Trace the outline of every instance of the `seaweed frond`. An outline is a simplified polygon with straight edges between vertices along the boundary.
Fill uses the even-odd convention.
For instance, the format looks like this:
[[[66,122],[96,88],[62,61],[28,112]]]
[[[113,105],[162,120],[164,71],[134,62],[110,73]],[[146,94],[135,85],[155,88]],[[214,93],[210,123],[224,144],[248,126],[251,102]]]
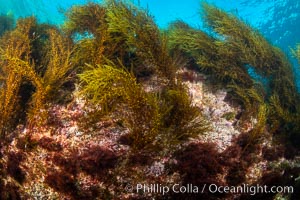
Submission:
[[[46,104],[56,98],[59,90],[66,81],[68,81],[68,76],[71,71],[73,66],[70,61],[71,52],[70,48],[65,41],[64,37],[58,30],[53,27],[49,26],[38,25],[34,17],[18,19],[16,28],[2,36],[0,43],[1,86],[0,90],[1,94],[0,101],[2,102],[0,108],[1,115],[0,124],[0,129],[5,132],[13,127],[18,123],[24,122],[27,116],[27,122],[34,123],[40,123],[46,119]],[[41,52],[37,53],[38,48]]]
[[[145,148],[150,145],[151,146],[158,132],[160,117],[158,111],[157,103],[154,96],[145,92],[140,85],[136,82],[136,79],[133,75],[126,71],[124,67],[118,67],[111,62],[105,65],[94,67],[90,70],[87,70],[79,76],[83,82],[83,87],[82,92],[96,104],[100,105],[104,112],[110,112],[118,108],[116,107],[124,104],[127,108],[126,110],[119,113],[122,117],[131,131],[130,136],[132,143],[133,149],[138,149]]]
[[[85,5],[76,5],[70,8],[65,14],[65,15],[67,19],[63,27],[64,31],[69,35],[73,37],[77,36],[74,34],[80,34],[84,35],[88,33],[92,34],[96,37],[101,35],[101,27],[105,26],[105,17],[106,9],[102,6],[99,4],[93,3],[89,3]]]
[[[72,48],[72,44],[69,43],[62,33],[55,29],[49,29],[48,32],[49,36],[48,47],[45,57],[46,63],[46,70],[42,77],[44,90],[46,96],[45,98],[49,101],[53,101],[57,100],[58,94],[63,84],[70,80],[70,76],[74,69],[75,68],[71,61]]]
[[[172,49],[176,49],[182,52],[189,57],[187,59],[194,60],[197,64],[199,69],[205,73],[210,75],[216,82],[220,82],[224,85],[230,84],[233,82],[237,84],[241,87],[250,87],[254,83],[248,73],[244,63],[240,59],[240,50],[232,47],[230,43],[220,40],[208,34],[201,30],[195,29],[190,27],[186,24],[179,21],[174,23],[170,26],[168,31],[170,47]]]
[[[4,136],[4,134],[15,126],[18,121],[18,117],[20,114],[18,109],[20,109],[19,102],[19,96],[18,96],[21,85],[24,80],[24,78],[32,82],[37,88],[40,92],[41,81],[34,71],[31,64],[30,57],[30,28],[35,22],[35,18],[30,18],[24,19],[18,21],[16,29],[14,31],[8,32],[1,38],[0,43],[1,52],[0,50],[1,60],[0,59],[1,70],[1,86],[0,90],[1,94],[0,99],[1,102],[0,109],[1,116],[0,121],[1,136]],[[40,105],[40,100],[35,103]]]
[[[256,117],[257,122],[256,123],[254,127],[250,132],[250,141],[256,141],[258,139],[265,133],[266,127],[267,122],[268,110],[267,104],[261,104],[258,109],[258,111]]]
[[[107,43],[108,37],[107,31],[106,12],[106,8],[99,4],[93,3],[89,3],[85,5],[77,5],[70,8],[65,14],[67,19],[64,25],[63,24],[63,29],[68,38],[72,38],[75,42],[75,50],[73,55],[72,60],[76,65],[81,66],[87,63],[93,65],[100,64],[103,60],[103,55],[108,58],[112,58],[112,55],[116,50],[117,45],[112,43]]]
[[[296,49],[291,49],[291,51],[293,55],[298,61],[299,65],[300,63],[300,43],[298,43],[295,48]]]
[[[297,107],[300,98],[295,83],[295,79],[291,64],[281,50],[271,44],[255,29],[235,16],[207,3],[202,3],[203,10],[202,15],[206,25],[211,30],[207,32],[193,28],[180,21],[173,23],[169,28],[168,33],[171,49],[181,51],[189,59],[194,61],[202,72],[209,75],[211,80],[215,83],[221,83],[222,86],[230,90],[230,94],[242,104],[246,115],[253,114],[263,105],[273,101],[271,97],[279,93],[278,100],[278,104],[282,109],[293,115],[298,112]],[[267,115],[276,117],[277,113],[271,112]],[[297,49],[292,51],[294,55],[297,55]],[[254,70],[256,74],[251,74],[251,70]],[[280,112],[279,106],[277,106],[277,111]],[[256,87],[260,84],[263,87]],[[283,115],[278,113],[278,117]]]
[[[216,7],[206,3],[202,3],[203,11],[204,11],[203,16],[205,22],[207,26],[217,33],[221,37],[223,41],[228,43],[230,45],[229,48],[239,50],[239,55],[242,62],[256,67],[257,71],[263,75],[270,75],[274,66],[273,64],[274,58],[273,59],[274,54],[272,45],[256,30],[232,14],[226,12]]]
[[[182,142],[204,133],[210,129],[209,125],[197,107],[193,105],[186,89],[180,81],[176,84],[169,85],[157,92],[146,92],[142,86],[137,81],[133,74],[127,71],[124,66],[117,66],[113,63],[107,60],[108,64],[94,67],[88,66],[92,69],[86,71],[79,75],[82,82],[82,93],[95,104],[100,106],[101,111],[105,113],[110,113],[114,111],[118,112],[118,116],[123,120],[130,131],[129,142],[134,150],[141,149],[154,149],[153,146],[157,147],[156,150],[163,148],[167,151],[172,151],[174,146],[182,144]]]
[[[133,71],[139,76],[146,76],[153,73],[156,73],[169,80],[174,80],[175,74],[174,66],[172,64],[172,60],[169,54],[167,43],[167,37],[159,30],[152,17],[148,12],[140,9],[132,5],[128,5],[121,1],[112,0],[107,2],[107,12],[108,30],[110,34],[114,36],[113,39],[115,43],[125,43],[127,47],[128,53],[134,57],[134,66],[138,69]]]
[[[183,85],[179,84],[170,88],[166,88],[162,93],[160,99],[162,102],[161,110],[162,116],[162,121],[163,129],[167,137],[168,142],[162,141],[165,142],[165,146],[170,145],[174,145],[179,144],[183,141],[199,136],[210,130],[209,124],[199,110],[199,108],[193,105],[190,97],[186,89]]]
[[[252,115],[256,113],[259,106],[265,102],[265,98],[263,94],[263,89],[257,85],[254,86],[250,88],[242,88],[239,86],[235,84],[233,84],[228,86],[228,88],[231,90],[230,93],[233,97],[233,99],[235,99],[239,102],[240,102],[243,107],[245,113],[249,114],[247,115]]]

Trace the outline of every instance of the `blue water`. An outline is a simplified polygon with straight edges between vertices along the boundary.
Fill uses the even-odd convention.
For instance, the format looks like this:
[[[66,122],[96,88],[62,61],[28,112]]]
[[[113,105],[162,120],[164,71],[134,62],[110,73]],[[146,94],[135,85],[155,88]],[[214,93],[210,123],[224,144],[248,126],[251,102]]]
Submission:
[[[293,47],[300,42],[300,0],[206,0],[227,11],[235,14],[255,28],[261,31],[266,38],[274,44],[278,46],[289,56],[295,67],[295,75],[296,73],[299,81],[300,75],[297,62],[290,56],[290,48]],[[4,14],[9,13],[13,13],[15,17],[36,16],[40,22],[45,22],[59,25],[64,21],[63,12],[72,5],[79,4],[83,4],[87,2],[86,0],[0,0],[0,13]],[[170,22],[179,19],[183,20],[191,25],[195,27],[202,27],[200,4],[201,0],[185,0],[181,1],[177,0],[132,0],[130,1],[144,8],[148,8],[151,14],[153,15],[156,22],[161,28],[167,27]],[[93,0],[93,2],[103,2],[100,0]],[[300,83],[298,80],[298,84],[300,87]]]
[[[63,20],[63,15],[59,12],[66,9],[72,5],[79,4],[83,4],[87,2],[87,0],[53,0],[49,1],[45,0],[0,0],[0,9],[1,13],[14,12],[16,17],[21,17],[33,15],[37,16],[41,22],[47,22],[56,24],[60,24]],[[200,11],[200,4],[201,0],[186,0],[182,1],[170,0],[130,0],[135,4],[145,8],[148,8],[154,16],[156,21],[160,27],[166,27],[168,23],[176,19],[181,19],[194,26],[198,26],[201,22],[199,15]],[[261,1],[257,4],[252,0],[248,1],[242,0],[208,0],[208,2],[212,3],[228,11],[234,12],[252,24],[256,26],[272,18],[272,13],[266,15],[266,10],[267,12],[276,4],[272,1]],[[102,0],[92,0],[92,2],[102,2]]]

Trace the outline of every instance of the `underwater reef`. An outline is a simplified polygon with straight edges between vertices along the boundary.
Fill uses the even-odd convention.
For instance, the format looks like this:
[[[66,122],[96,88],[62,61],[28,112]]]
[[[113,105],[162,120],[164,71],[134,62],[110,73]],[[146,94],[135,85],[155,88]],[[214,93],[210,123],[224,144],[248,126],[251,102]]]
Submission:
[[[194,28],[182,21],[174,21],[164,30],[159,29],[149,11],[120,0],[107,0],[103,4],[93,3],[73,6],[65,12],[66,20],[62,26],[41,23],[34,17],[14,19],[12,15],[0,15],[0,199],[206,199],[288,199],[295,200],[300,198],[300,96],[296,86],[292,65],[284,53],[277,47],[271,44],[262,34],[234,15],[207,3],[203,3],[200,19],[206,24],[204,29]],[[233,188],[245,186],[254,188],[258,185],[268,188],[277,187],[275,192],[235,192]],[[290,51],[300,64],[300,44],[296,44]],[[229,192],[218,190],[211,191],[209,186],[223,188],[227,186],[232,188]],[[282,189],[293,188],[293,192]]]

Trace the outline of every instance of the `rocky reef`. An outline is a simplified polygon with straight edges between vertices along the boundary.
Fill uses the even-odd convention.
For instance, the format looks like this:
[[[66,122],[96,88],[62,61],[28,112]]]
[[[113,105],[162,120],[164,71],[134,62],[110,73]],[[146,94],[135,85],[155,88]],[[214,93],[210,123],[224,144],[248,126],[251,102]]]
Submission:
[[[300,98],[296,87],[292,66],[281,50],[271,44],[257,31],[232,14],[206,3],[202,4],[203,12],[202,17],[209,30],[196,29],[181,21],[173,22],[166,31],[159,29],[148,11],[123,1],[109,0],[102,4],[91,3],[71,7],[66,13],[66,20],[62,27],[38,23],[34,17],[18,19],[15,24],[4,16],[0,21],[11,22],[1,30],[0,51],[0,199],[292,199],[299,199],[299,164]],[[291,52],[300,60],[299,45]]]

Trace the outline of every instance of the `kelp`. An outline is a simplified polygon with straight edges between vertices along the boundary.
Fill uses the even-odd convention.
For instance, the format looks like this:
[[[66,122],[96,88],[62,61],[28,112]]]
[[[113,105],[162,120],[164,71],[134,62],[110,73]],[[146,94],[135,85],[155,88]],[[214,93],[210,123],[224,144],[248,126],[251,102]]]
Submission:
[[[300,136],[299,135],[300,125],[299,127],[300,121],[300,102],[299,93],[294,91],[296,86],[292,80],[294,79],[293,75],[293,71],[289,66],[291,65],[288,63],[285,68],[281,68],[281,77],[279,72],[275,78],[280,80],[274,80],[274,86],[278,88],[273,94],[270,98],[269,103],[270,101],[270,112],[269,119],[271,128],[275,133],[275,131],[284,133],[284,134],[294,146],[299,147]],[[299,45],[297,45],[295,49],[291,49],[292,55],[299,60],[300,59],[299,52]],[[287,98],[286,101],[281,101],[283,96]],[[279,78],[283,78],[283,80],[290,80],[284,82]],[[287,60],[284,61],[287,62]]]
[[[130,138],[132,141],[132,145],[133,149],[138,149],[145,148],[153,142],[158,133],[159,123],[160,123],[158,109],[158,105],[154,96],[143,91],[142,86],[137,83],[135,77],[124,69],[126,68],[120,69],[110,62],[109,64],[95,67],[90,70],[87,70],[79,76],[85,85],[83,88],[82,92],[89,97],[95,103],[101,105],[101,109],[105,112],[116,110],[116,106],[122,105],[126,108],[126,111],[119,111],[119,114],[123,115],[123,119],[126,123],[131,132],[130,133]]]
[[[46,172],[45,182],[53,189],[72,198],[91,198],[101,195],[112,199],[119,191],[107,197],[98,186],[83,188],[76,183],[78,173],[84,173],[102,181],[104,173],[113,174],[113,178],[103,183],[117,184],[119,188],[119,175],[123,176],[127,169],[138,169],[130,180],[136,181],[146,177],[161,179],[143,172],[147,164],[156,167],[156,161],[167,154],[164,172],[173,174],[184,183],[191,180],[198,184],[214,182],[221,185],[228,184],[241,185],[246,179],[246,174],[260,150],[257,145],[267,133],[282,133],[295,145],[299,145],[300,115],[299,95],[296,88],[291,64],[280,50],[272,45],[256,30],[233,15],[208,4],[203,4],[203,18],[208,29],[204,31],[199,29],[193,28],[181,21],[177,21],[171,24],[168,30],[160,31],[148,11],[119,0],[108,0],[103,4],[90,3],[74,6],[65,14],[67,19],[62,29],[46,24],[38,24],[34,17],[18,20],[16,29],[7,29],[0,40],[0,126],[1,134],[0,147],[5,136],[13,131],[18,123],[29,123],[24,126],[41,124],[47,118],[48,106],[60,102],[66,103],[66,85],[78,81],[80,94],[87,106],[85,112],[94,108],[92,115],[75,114],[73,121],[84,115],[82,122],[90,129],[89,122],[94,123],[95,127],[107,127],[101,117],[105,117],[119,132],[127,128],[129,132],[121,133],[118,143],[130,146],[129,151],[119,155],[96,146],[87,145],[81,154],[81,149],[66,150],[67,157],[60,156],[64,147],[50,138],[44,136],[37,142],[28,135],[17,139],[17,147],[21,154],[6,152],[6,148],[2,148],[7,155],[8,161],[0,158],[0,175],[3,180],[0,184],[4,189],[0,194],[19,193],[18,188],[4,183],[8,176],[21,184],[27,178],[23,173],[23,163],[22,150],[28,152],[38,148],[54,153],[50,160],[61,170]],[[211,83],[225,88],[228,94],[225,99],[242,106],[242,116],[232,111],[221,116],[230,121],[236,121],[237,126],[242,132],[223,153],[218,154],[213,144],[186,142],[211,130],[206,118],[199,107],[194,105],[187,87],[179,77],[178,69],[187,65],[196,66]],[[224,183],[216,182],[213,176],[227,172]],[[299,59],[299,44],[291,53]],[[174,163],[170,157],[173,153],[178,162]],[[26,113],[25,119],[18,113]],[[80,79],[73,79],[78,73]],[[176,166],[173,172],[171,164]],[[213,164],[218,167],[212,170]],[[200,170],[194,172],[195,167]],[[223,170],[222,165],[227,169]]]
[[[174,64],[169,54],[167,46],[167,38],[164,33],[161,32],[148,12],[140,9],[130,4],[126,4],[122,1],[117,1],[113,0],[107,2],[108,8],[107,14],[108,28],[109,33],[113,36],[113,41],[117,43],[124,42],[126,45],[129,55],[131,55],[133,62],[134,72],[139,76],[146,76],[150,74],[155,73],[164,78],[169,80],[173,80],[175,76]],[[139,70],[135,70],[136,67]]]
[[[175,78],[175,69],[179,67],[179,63],[174,62],[173,58],[169,53],[167,37],[165,33],[161,32],[155,23],[152,17],[148,12],[123,1],[107,0],[104,5],[90,3],[86,5],[72,7],[66,14],[67,19],[63,27],[65,33],[75,41],[75,48],[73,60],[78,66],[82,66],[86,63],[93,65],[101,64],[101,62],[107,59],[117,62],[120,60],[128,70],[132,70],[137,78],[148,77],[155,74],[165,79],[171,80]]]
[[[220,36],[222,42],[227,44],[227,48],[238,53],[239,58],[242,64],[248,64],[255,67],[258,73],[264,76],[266,75],[270,75],[274,66],[274,57],[273,47],[269,43],[258,31],[254,29],[249,25],[245,23],[232,14],[228,13],[209,4],[203,2],[202,6],[203,10],[203,16],[206,26],[207,26]],[[224,48],[222,51],[226,51]]]
[[[208,124],[197,108],[193,106],[187,90],[183,85],[175,73],[179,67],[183,67],[184,62],[178,54],[173,52],[173,54],[169,51],[168,40],[166,33],[160,31],[147,11],[138,8],[130,4],[127,4],[122,1],[116,1],[112,0],[105,3],[106,11],[105,23],[107,23],[106,40],[104,44],[104,48],[108,47],[111,43],[118,44],[123,48],[123,53],[120,51],[115,52],[113,59],[107,59],[112,57],[102,50],[101,64],[91,68],[90,62],[80,76],[82,83],[82,92],[94,103],[101,105],[101,109],[112,111],[117,107],[120,113],[124,113],[123,120],[131,130],[129,138],[132,142],[133,149],[141,149],[155,144],[162,147],[164,145],[168,146],[176,145],[190,138],[206,132],[209,128]],[[156,90],[148,92],[139,83],[141,77],[156,77],[153,79],[159,82]],[[126,112],[120,110],[120,105],[124,105]],[[105,28],[106,24],[100,25]]]
[[[69,36],[76,37],[75,33],[76,34],[82,34],[84,37],[84,34],[91,34],[95,37],[101,36],[102,33],[101,28],[106,25],[105,20],[106,8],[105,8],[99,4],[91,3],[86,4],[88,5],[77,5],[70,8],[65,14],[65,15],[67,19],[63,27],[65,31]]]
[[[79,66],[88,63],[92,65],[100,64],[102,61],[102,56],[104,55],[109,59],[116,50],[117,44],[107,43],[108,37],[107,31],[106,12],[106,8],[99,4],[91,3],[86,4],[88,5],[77,5],[70,8],[65,14],[67,20],[66,21],[63,26],[63,30],[69,39],[75,40],[75,44],[73,60]]]
[[[81,92],[93,102],[101,107],[102,112],[108,113],[116,111],[130,131],[129,139],[133,150],[144,149],[150,149],[154,150],[153,146],[162,147],[163,144],[171,146],[180,142],[196,136],[208,130],[208,124],[197,108],[192,106],[189,96],[184,88],[166,88],[166,91],[159,94],[151,92],[146,92],[142,86],[137,81],[133,74],[126,70],[124,66],[117,66],[109,60],[107,64],[95,67],[89,66],[91,68],[80,75],[82,83],[82,88]],[[183,87],[181,84],[177,87]]]
[[[132,59],[124,40],[118,40],[119,36],[118,34],[110,33],[108,29],[108,15],[107,17],[108,7],[106,6],[94,3],[87,3],[89,4],[80,6],[78,5],[74,6],[69,10],[65,14],[67,19],[63,26],[63,30],[69,38],[75,42],[74,54],[72,58],[73,62],[78,66],[84,66],[86,62],[92,65],[97,65],[102,63],[105,59],[109,59],[117,63],[119,59],[124,63],[129,63]],[[81,67],[80,71],[85,71]]]
[[[265,97],[264,93],[263,88],[260,84],[253,85],[253,87],[249,88],[243,88],[236,84],[233,84],[228,86],[229,90],[230,88],[229,93],[233,96],[232,98],[239,102],[243,107],[244,109],[245,114],[252,116],[256,114],[258,109],[262,103],[263,105],[265,101]]]
[[[228,43],[228,49],[233,49],[234,52],[240,52],[235,59],[240,59],[242,65],[240,67],[250,66],[254,68],[256,73],[263,77],[267,78],[269,81],[269,86],[271,91],[265,91],[265,93],[281,93],[280,101],[284,108],[293,111],[293,107],[296,103],[298,98],[294,77],[291,65],[283,53],[278,48],[271,45],[259,32],[243,22],[236,17],[208,4],[204,3],[203,6],[205,23],[224,39],[221,43]]]
[[[47,118],[47,107],[49,103],[54,103],[58,101],[58,96],[65,98],[60,92],[64,84],[69,81],[74,68],[84,65],[84,69],[80,78],[83,83],[83,93],[96,104],[101,104],[101,108],[107,112],[111,111],[124,105],[129,112],[124,112],[124,118],[131,131],[130,137],[133,142],[134,149],[139,149],[158,142],[168,141],[168,137],[176,143],[205,132],[208,128],[206,121],[199,110],[193,106],[187,90],[176,76],[176,71],[180,65],[184,64],[177,54],[171,55],[168,48],[168,39],[165,34],[160,31],[149,14],[145,11],[128,5],[121,1],[107,1],[105,6],[97,4],[88,4],[84,6],[74,6],[67,14],[68,19],[62,32],[56,27],[45,24],[38,24],[34,17],[18,20],[16,28],[4,35],[1,39],[1,103],[1,129],[5,132],[12,129],[19,122],[20,118],[17,113],[27,113],[23,122],[40,123]],[[148,76],[148,68],[155,75],[157,82],[162,80],[163,84],[159,84],[157,91],[146,92],[143,85],[139,83],[138,78],[142,76]],[[162,132],[166,133],[164,137],[157,136]],[[98,66],[91,69],[90,66]],[[116,65],[112,63],[123,63]],[[111,57],[111,61],[107,62]]]
[[[255,144],[266,131],[270,133],[279,133],[295,146],[299,146],[300,98],[296,87],[294,73],[292,66],[282,51],[268,42],[259,32],[233,15],[206,3],[202,3],[202,14],[206,27],[205,31],[193,28],[181,21],[178,21],[171,24],[168,30],[169,44],[171,51],[180,51],[188,59],[193,61],[201,72],[207,75],[213,84],[220,84],[227,89],[231,99],[236,100],[242,105],[243,111],[240,120],[246,122],[254,118],[256,122],[253,124],[253,129],[248,132],[250,140],[247,146]],[[299,45],[291,51],[294,57],[299,58]]]
[[[65,83],[72,79],[71,75],[75,68],[73,62],[72,64],[71,56],[73,52],[73,45],[67,39],[59,30],[53,29],[49,29],[48,32],[49,38],[46,52],[44,60],[46,61],[46,68],[45,72],[42,77],[44,90],[46,96],[45,98],[49,101],[54,101],[58,100],[57,96],[61,94],[59,92]]]
[[[241,87],[248,88],[253,84],[252,78],[248,75],[246,67],[240,67],[243,66],[242,62],[238,60],[240,52],[234,49],[230,49],[230,46],[226,43],[224,43],[213,37],[201,30],[194,29],[183,23],[179,21],[180,22],[175,22],[170,26],[168,31],[169,35],[170,44],[170,48],[175,49],[181,51],[188,56],[189,59],[193,59],[197,64],[199,69],[205,73],[210,75],[212,79],[218,80],[224,85],[235,83]]]
[[[177,69],[185,64],[182,60],[195,62],[200,70],[209,75],[210,79],[220,83],[227,89],[232,97],[240,102],[244,109],[244,113],[253,116],[260,107],[267,105],[274,109],[266,115],[270,117],[269,123],[279,124],[289,122],[298,111],[299,95],[296,89],[292,68],[284,54],[277,48],[273,46],[256,30],[233,15],[203,2],[203,18],[209,32],[193,28],[181,21],[173,22],[167,31],[160,31],[149,12],[122,1],[108,0],[103,5],[94,3],[72,7],[66,14],[67,19],[62,32],[54,26],[37,24],[34,18],[19,20],[16,29],[7,33],[2,37],[1,48],[2,61],[1,72],[1,94],[3,101],[3,116],[8,123],[18,105],[24,106],[31,105],[31,109],[26,109],[28,113],[35,113],[43,109],[46,101],[54,102],[64,84],[69,81],[70,75],[74,68],[82,66],[82,72],[89,69],[85,63],[91,66],[102,66],[108,60],[123,65],[113,65],[123,70],[122,66],[128,71],[132,72],[139,83],[141,77],[155,77],[155,81],[162,81],[159,85],[159,99],[152,97],[161,103],[161,107],[165,106],[169,113],[161,113],[163,119],[160,123],[167,128],[166,132],[184,127],[181,123],[185,124],[194,120],[199,113],[195,112],[185,89],[176,74]],[[250,73],[249,69],[253,70],[259,76],[268,81],[262,82]],[[24,99],[22,90],[28,90],[29,97]],[[190,118],[186,117],[181,121],[179,115],[187,116],[186,112],[190,114]],[[291,51],[297,57],[300,48]],[[175,112],[173,121],[169,115]],[[185,132],[184,128],[178,132]],[[114,104],[112,99],[110,103]]]
[[[276,123],[271,116],[276,116],[275,110],[280,111],[279,106],[288,112],[295,112],[298,98],[291,66],[282,52],[277,48],[273,46],[256,30],[236,17],[206,3],[203,3],[203,17],[210,32],[195,29],[180,21],[173,22],[165,33],[159,30],[147,10],[143,10],[122,1],[109,0],[99,9],[93,9],[92,15],[87,15],[81,19],[81,15],[97,5],[90,4],[86,7],[82,6],[71,11],[70,20],[79,24],[83,23],[83,30],[75,29],[78,33],[88,32],[94,37],[80,39],[77,44],[82,51],[91,48],[93,57],[98,53],[96,57],[97,63],[92,58],[88,63],[92,64],[105,62],[105,57],[114,62],[121,62],[126,69],[132,72],[137,79],[144,76],[158,76],[157,80],[162,80],[166,83],[159,86],[163,89],[159,95],[168,112],[161,114],[166,118],[160,122],[169,128],[165,132],[179,130],[182,125],[179,119],[171,121],[168,115],[173,112],[171,108],[173,106],[179,114],[184,115],[184,110],[191,107],[180,106],[180,100],[185,101],[185,105],[190,105],[184,95],[188,92],[182,88],[182,84],[177,82],[178,78],[175,73],[181,63],[171,55],[178,55],[188,62],[191,61],[197,64],[200,70],[209,76],[215,83],[219,82],[227,89],[232,97],[240,102],[244,110],[244,120],[251,116],[258,117],[262,119],[270,118],[269,122],[274,128]],[[262,108],[273,106],[272,96],[279,94],[277,109],[270,112],[256,112]],[[92,18],[99,24],[87,23],[85,17]],[[260,123],[255,134],[263,130]],[[117,43],[120,48],[108,48]],[[186,111],[193,116],[193,110]],[[178,105],[174,106],[174,98]],[[267,123],[266,119],[259,121]],[[105,50],[114,49],[110,52]],[[255,72],[254,75],[250,70]],[[190,119],[186,121],[194,121]]]
[[[233,15],[204,2],[202,5],[203,10],[202,15],[208,31],[204,31],[193,28],[181,21],[175,22],[170,26],[168,31],[170,44],[170,49],[177,49],[184,53],[187,57],[194,59],[201,71],[211,76],[211,78],[217,80],[226,88],[228,88],[234,99],[238,99],[242,104],[246,115],[256,113],[258,108],[271,102],[270,106],[274,105],[273,97],[279,94],[276,103],[277,111],[284,110],[291,113],[297,113],[296,105],[299,104],[299,96],[295,84],[295,80],[291,65],[283,53],[277,48],[273,46],[256,30]],[[268,81],[262,82],[248,71],[253,69],[257,75]],[[274,112],[270,112],[267,116],[276,115]],[[261,85],[263,87],[257,87],[257,82]]]
[[[281,106],[283,106],[283,109],[287,110],[292,113],[296,113],[297,111],[296,107],[299,103],[300,97],[299,99],[299,94],[296,87],[295,80],[294,71],[293,71],[291,63],[289,62],[287,58],[281,50],[277,48],[274,48],[275,54],[274,58],[275,66],[277,67],[269,78],[270,80],[270,88],[272,92],[271,94],[280,94],[279,98]]]
[[[161,119],[163,134],[167,136],[163,138],[161,142],[166,147],[179,144],[183,141],[185,141],[191,138],[195,138],[201,134],[206,134],[204,133],[210,130],[209,124],[205,118],[199,110],[199,108],[193,105],[191,98],[188,93],[187,88],[183,84],[179,84],[169,88],[167,88],[161,92],[159,100],[161,101],[160,106]]]
[[[22,113],[27,112],[27,122],[36,123],[40,123],[46,119],[46,103],[54,101],[57,97],[57,93],[64,82],[68,81],[68,74],[70,73],[72,66],[69,60],[71,53],[70,48],[64,40],[62,35],[56,28],[49,26],[38,25],[34,17],[19,19],[15,29],[3,35],[0,41],[0,52],[1,58],[0,62],[1,72],[1,87],[0,89],[1,95],[0,99],[2,103],[0,108],[1,116],[0,128],[3,136],[7,132],[13,128],[18,123],[24,123]],[[41,52],[37,53],[36,48],[40,48]],[[36,46],[38,44],[43,46]]]
[[[1,106],[0,110],[1,114],[0,122],[1,136],[2,136],[12,128],[17,123],[18,117],[19,96],[18,96],[21,85],[25,78],[32,82],[37,88],[40,92],[41,86],[41,81],[34,71],[31,64],[30,57],[30,28],[35,22],[34,18],[30,18],[26,20],[19,20],[16,29],[13,31],[8,33],[2,37],[0,42],[1,52],[1,64],[0,62],[1,70],[1,86]],[[36,99],[36,104],[41,106],[40,100]],[[41,98],[41,93],[39,93],[38,97]]]
[[[295,49],[291,49],[292,55],[298,60],[299,66],[300,64],[300,43],[296,45]]]
[[[296,147],[299,147],[299,132],[300,128],[299,124],[300,120],[300,99],[299,94],[296,87],[295,82],[294,74],[290,64],[285,58],[284,60],[286,64],[281,68],[279,68],[277,73],[272,77],[271,87],[273,88],[273,94],[269,97],[270,112],[268,122],[269,120],[270,128],[271,132],[279,132],[286,136],[291,143]],[[281,54],[283,58],[285,56]]]
[[[263,103],[259,105],[257,113],[254,116],[256,120],[256,124],[254,125],[253,129],[250,130],[249,135],[249,141],[244,150],[245,151],[248,146],[259,143],[260,139],[264,136],[265,136],[266,131],[266,127],[268,114],[268,108],[267,104]]]

